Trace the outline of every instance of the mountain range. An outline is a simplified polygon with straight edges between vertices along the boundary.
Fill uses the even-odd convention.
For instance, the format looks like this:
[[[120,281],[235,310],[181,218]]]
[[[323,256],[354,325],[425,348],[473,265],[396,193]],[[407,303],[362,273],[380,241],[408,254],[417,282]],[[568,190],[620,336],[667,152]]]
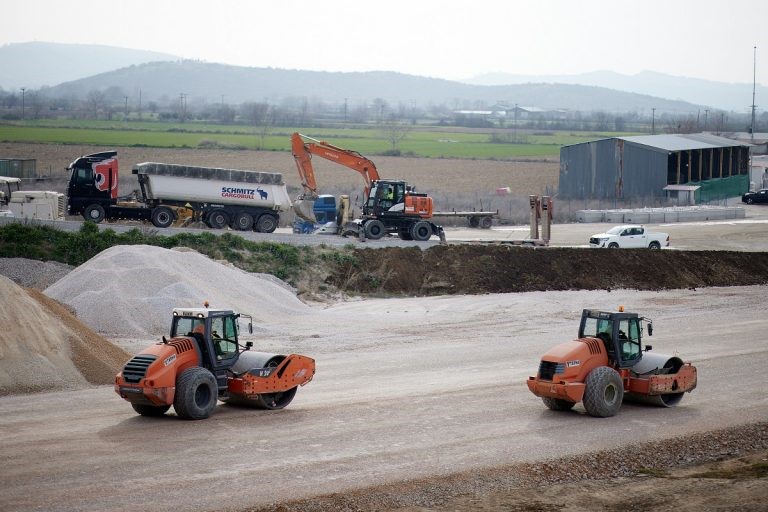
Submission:
[[[751,85],[716,82],[645,72],[630,76],[608,71],[571,75],[525,76],[496,73],[483,75],[460,82],[385,71],[365,72],[329,72],[236,66],[180,59],[170,54],[97,45],[82,45],[33,42],[11,44],[0,47],[0,87],[7,89],[48,87],[45,94],[52,97],[86,96],[89,91],[113,88],[130,97],[141,95],[145,101],[176,98],[183,94],[191,101],[214,103],[222,101],[232,104],[248,101],[266,101],[277,103],[288,98],[310,98],[338,104],[348,102],[352,105],[380,98],[392,104],[427,106],[444,104],[457,109],[484,109],[496,104],[583,111],[634,112],[648,115],[653,108],[658,112],[696,114],[707,108],[745,112],[751,101]],[[761,86],[757,94],[768,94],[768,88]]]

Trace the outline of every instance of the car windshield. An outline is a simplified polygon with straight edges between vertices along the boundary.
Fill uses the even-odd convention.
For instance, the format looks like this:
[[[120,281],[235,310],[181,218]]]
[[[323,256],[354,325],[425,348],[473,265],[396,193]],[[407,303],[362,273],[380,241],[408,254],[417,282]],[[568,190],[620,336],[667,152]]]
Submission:
[[[618,226],[612,228],[605,232],[608,234],[614,235],[619,234],[623,231],[624,228],[620,226]]]

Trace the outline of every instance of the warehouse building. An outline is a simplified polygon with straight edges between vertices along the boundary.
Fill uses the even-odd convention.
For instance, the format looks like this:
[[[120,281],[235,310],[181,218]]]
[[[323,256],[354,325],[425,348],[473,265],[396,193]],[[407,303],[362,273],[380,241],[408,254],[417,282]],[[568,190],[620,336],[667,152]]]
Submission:
[[[688,204],[697,204],[741,195],[749,189],[750,144],[708,134],[700,133],[618,137],[604,139],[561,147],[560,156],[559,197],[577,199],[639,200],[647,198],[676,200]]]

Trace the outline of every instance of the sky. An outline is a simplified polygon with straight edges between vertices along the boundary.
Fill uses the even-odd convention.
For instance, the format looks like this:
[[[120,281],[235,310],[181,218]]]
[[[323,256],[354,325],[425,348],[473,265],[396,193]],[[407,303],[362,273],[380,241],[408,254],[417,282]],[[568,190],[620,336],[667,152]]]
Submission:
[[[562,75],[607,70],[631,75],[645,70],[725,82],[751,83],[753,79],[753,48],[757,46],[757,83],[768,84],[768,0],[664,0],[629,1],[585,0],[324,0],[320,1],[274,0],[128,0],[5,0],[0,9],[0,45],[32,41],[97,44],[165,52],[185,58],[245,66],[344,72],[381,70],[456,80],[494,72],[528,75]]]

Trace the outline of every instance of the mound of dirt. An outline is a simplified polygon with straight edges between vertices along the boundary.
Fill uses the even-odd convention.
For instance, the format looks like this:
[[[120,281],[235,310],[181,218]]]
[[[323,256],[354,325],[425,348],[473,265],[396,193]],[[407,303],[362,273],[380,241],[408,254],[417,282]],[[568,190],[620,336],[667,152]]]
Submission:
[[[0,395],[62,389],[74,389],[86,387],[90,384],[110,384],[121,367],[131,357],[128,353],[118,348],[83,325],[65,307],[36,290],[26,290],[0,275],[0,320],[4,327],[0,332]]]
[[[309,308],[286,286],[275,282],[274,278],[248,273],[227,264],[218,263],[199,253],[185,248],[171,250],[147,245],[115,246],[100,253],[45,290],[45,294],[72,307],[83,322],[96,331],[111,338],[139,338],[156,337],[168,332],[171,312],[174,307],[201,307],[207,300],[212,308],[231,309],[242,313],[254,315],[254,319],[309,312]]]
[[[347,292],[413,295],[470,294],[579,289],[627,289],[652,290],[723,286],[755,285],[768,283],[768,253],[753,253],[718,251],[699,251],[601,250],[566,248],[532,248],[504,245],[480,245],[467,244],[436,246],[424,251],[418,248],[357,249],[354,254],[358,263],[346,261],[338,266],[328,279],[329,283]]]

